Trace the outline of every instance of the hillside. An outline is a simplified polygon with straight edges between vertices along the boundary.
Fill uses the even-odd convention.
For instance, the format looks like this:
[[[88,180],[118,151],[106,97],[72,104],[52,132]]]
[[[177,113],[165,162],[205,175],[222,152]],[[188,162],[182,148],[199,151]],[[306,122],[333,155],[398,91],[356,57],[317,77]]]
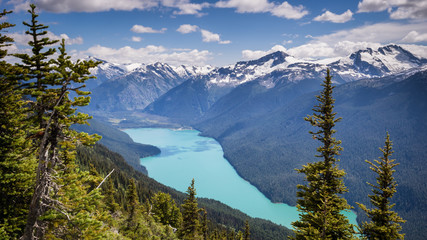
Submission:
[[[427,189],[422,183],[427,171],[424,160],[427,156],[424,136],[427,131],[427,70],[412,75],[391,76],[379,79],[368,79],[337,86],[334,95],[336,99],[336,111],[343,120],[337,124],[337,139],[342,140],[344,149],[341,156],[340,166],[347,171],[346,183],[350,190],[346,197],[355,207],[355,202],[365,202],[370,189],[364,182],[373,180],[369,169],[364,160],[378,158],[380,154],[378,147],[382,146],[386,130],[391,134],[395,147],[394,157],[400,164],[397,170],[398,192],[394,201],[397,201],[396,209],[409,223],[403,226],[410,239],[419,239],[423,232],[426,220],[424,215]],[[314,159],[316,144],[308,133],[310,126],[302,118],[312,113],[311,108],[315,105],[315,91],[301,96],[268,114],[249,118],[239,117],[241,115],[223,114],[195,125],[205,134],[216,138],[224,148],[225,155],[241,176],[250,181],[272,200],[295,204],[296,184],[301,183],[303,178],[293,170]]]
[[[177,204],[182,204],[185,198],[185,194],[163,185],[130,167],[126,162],[119,154],[112,152],[103,146],[98,144],[91,148],[79,148],[78,155],[78,162],[84,168],[89,169],[90,165],[94,166],[97,171],[102,175],[107,175],[113,169],[115,170],[111,176],[117,192],[116,199],[116,203],[123,204],[126,188],[131,178],[135,179],[141,203],[145,204],[153,195],[159,191],[170,194]],[[251,230],[251,239],[283,239],[292,234],[290,230],[272,223],[268,221],[260,219],[254,219],[239,211],[231,208],[215,200],[198,198],[199,207],[206,209],[208,213],[208,219],[210,222],[210,231],[216,230],[232,231],[236,231],[244,229],[246,219],[249,222]]]

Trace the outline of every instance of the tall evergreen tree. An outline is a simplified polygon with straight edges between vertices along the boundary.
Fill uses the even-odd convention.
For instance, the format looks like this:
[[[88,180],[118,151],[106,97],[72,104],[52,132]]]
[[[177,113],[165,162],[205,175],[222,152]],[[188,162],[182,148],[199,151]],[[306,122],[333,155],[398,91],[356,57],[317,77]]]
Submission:
[[[106,189],[104,195],[104,202],[106,206],[108,211],[114,216],[116,213],[120,208],[119,204],[116,203],[115,198],[116,189],[114,188],[114,184],[112,178],[109,178],[107,184]]]
[[[376,178],[376,185],[368,183],[372,188],[373,195],[369,195],[370,201],[375,208],[369,209],[364,205],[359,203],[358,204],[371,220],[370,222],[364,222],[361,228],[361,232],[364,239],[389,240],[404,239],[404,234],[400,233],[402,229],[401,224],[405,222],[397,213],[391,209],[396,205],[391,203],[391,199],[396,191],[397,184],[392,174],[396,171],[392,168],[400,164],[395,163],[395,159],[390,159],[393,152],[392,147],[392,141],[390,140],[390,136],[387,132],[384,148],[379,148],[383,155],[383,156],[373,162],[366,160],[367,163],[370,164],[370,169],[379,175]]]
[[[183,212],[182,213],[183,220],[182,225],[179,231],[179,235],[182,239],[189,240],[200,239],[199,232],[199,210],[196,195],[196,190],[194,186],[195,182],[193,178],[191,184],[187,190],[187,197],[182,205]]]
[[[139,206],[139,200],[136,188],[135,180],[131,178],[131,180],[126,191],[126,206],[128,214],[128,216],[126,222],[126,226],[127,230],[133,229],[138,226],[137,225],[137,221],[139,216],[140,211]]]
[[[15,54],[22,62],[21,67],[27,70],[27,74],[22,78],[29,81],[20,85],[30,100],[30,108],[33,112],[30,121],[35,129],[34,145],[38,162],[34,192],[30,206],[23,239],[43,238],[48,223],[40,218],[50,209],[63,209],[64,205],[50,197],[62,187],[55,182],[57,175],[74,159],[76,144],[82,144],[91,145],[99,138],[92,137],[85,133],[78,133],[70,129],[71,124],[84,124],[90,118],[87,114],[76,113],[76,107],[86,106],[90,100],[87,93],[79,90],[90,77],[89,69],[96,66],[97,62],[89,61],[82,61],[72,62],[66,53],[64,39],[61,44],[60,53],[57,59],[52,58],[55,51],[53,47],[43,52],[43,48],[57,42],[45,37],[47,26],[38,23],[34,4],[28,12],[31,14],[31,23],[23,23],[30,28],[26,33],[33,37],[29,44],[32,48],[32,55],[24,54]],[[75,92],[78,97],[73,100],[69,99],[69,92]]]
[[[249,223],[247,220],[245,223],[244,239],[245,240],[250,240],[250,228]]]
[[[203,208],[202,211],[202,217],[200,225],[200,232],[201,232],[203,236],[203,240],[208,240],[208,226],[209,220],[207,218],[207,213],[206,209]]]
[[[312,126],[319,128],[316,132],[310,131],[314,139],[318,140],[323,144],[316,150],[320,153],[315,156],[322,159],[321,161],[309,163],[296,171],[300,173],[304,173],[307,185],[298,185],[297,199],[297,207],[300,213],[300,220],[292,223],[294,227],[295,239],[349,239],[353,238],[353,227],[349,222],[342,212],[351,208],[345,199],[340,195],[348,191],[343,183],[344,171],[339,169],[337,165],[338,160],[334,157],[339,154],[341,141],[335,139],[332,135],[336,132],[333,128],[340,118],[335,118],[336,113],[333,112],[335,101],[332,96],[333,88],[329,68],[326,77],[322,84],[323,89],[320,95],[316,97],[319,103],[313,108],[314,114],[305,118]]]
[[[176,205],[175,201],[171,198],[170,194],[165,193],[161,192],[157,192],[151,199],[152,205],[152,213],[153,217],[156,221],[161,223],[165,225],[169,225],[174,228],[179,228],[181,223],[181,213]]]
[[[0,126],[0,205],[2,209],[0,212],[0,229],[3,228],[5,232],[3,235],[15,238],[22,234],[23,228],[25,225],[29,204],[33,192],[31,190],[33,186],[35,174],[35,163],[34,152],[30,149],[31,144],[30,140],[26,137],[28,126],[25,121],[26,117],[26,112],[25,103],[22,99],[22,92],[19,88],[19,80],[16,76],[22,75],[23,69],[12,65],[3,60],[7,55],[7,46],[13,42],[13,39],[3,34],[9,28],[15,26],[7,22],[1,22],[0,25]],[[4,10],[0,14],[0,20],[12,12]]]

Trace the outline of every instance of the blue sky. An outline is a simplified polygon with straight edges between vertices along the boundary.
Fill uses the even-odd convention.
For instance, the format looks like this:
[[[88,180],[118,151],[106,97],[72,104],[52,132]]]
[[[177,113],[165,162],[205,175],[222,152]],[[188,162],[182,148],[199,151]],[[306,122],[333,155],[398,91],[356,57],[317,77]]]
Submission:
[[[159,61],[175,65],[185,64],[222,66],[244,60],[255,59],[275,50],[282,50],[298,58],[311,59],[319,59],[345,56],[359,49],[392,43],[399,44],[421,56],[427,57],[427,1],[417,0],[330,0],[326,1],[312,0],[301,1],[243,0],[88,0],[33,0],[40,12],[40,22],[50,26],[48,35],[52,38],[66,38],[68,46],[68,52],[75,57],[81,58],[90,55],[112,62],[123,63],[151,63]],[[15,10],[13,14],[8,16],[7,21],[17,24],[9,33],[15,38],[16,44],[11,47],[11,52],[26,51],[25,44],[28,40],[24,33],[25,28],[21,23],[30,19],[27,11],[30,2],[26,0],[0,0],[1,9]]]

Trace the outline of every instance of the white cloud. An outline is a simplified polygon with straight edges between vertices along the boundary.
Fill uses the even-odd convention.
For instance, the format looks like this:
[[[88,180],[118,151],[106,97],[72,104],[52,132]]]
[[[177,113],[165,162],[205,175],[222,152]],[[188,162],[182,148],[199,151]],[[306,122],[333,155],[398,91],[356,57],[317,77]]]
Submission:
[[[220,1],[215,4],[216,7],[223,8],[236,8],[236,11],[240,13],[257,13],[270,12],[274,16],[290,19],[299,19],[308,14],[308,12],[302,5],[296,6],[292,6],[286,1],[279,5],[275,3],[271,2],[267,0],[226,0],[224,1]]]
[[[197,25],[183,24],[175,31],[177,31],[183,34],[187,34],[192,32],[196,32],[199,28]]]
[[[182,3],[184,4],[179,4],[174,7],[176,7],[180,10],[178,11],[174,11],[174,14],[181,15],[193,15],[202,16],[203,14],[199,12],[204,8],[210,6],[210,4],[208,3],[197,4],[193,3]]]
[[[55,34],[49,31],[48,31],[46,35],[43,37],[47,37],[51,40],[59,40],[64,39],[67,46],[68,45],[78,45],[83,44],[83,38],[81,37],[71,38],[66,34],[55,35]],[[28,46],[28,41],[32,41],[32,37],[27,34],[24,33],[26,32],[13,32],[15,33],[10,33],[9,36],[12,37],[17,45],[26,46]],[[58,45],[60,43],[58,43],[54,45]]]
[[[228,44],[232,42],[228,40],[222,41],[219,34],[213,33],[207,30],[203,29],[201,29],[202,41],[205,42],[217,42],[221,44]]]
[[[132,32],[139,33],[164,33],[167,29],[165,28],[160,29],[162,30],[155,30],[150,27],[146,27],[141,25],[135,25],[130,29]]]
[[[218,42],[220,41],[220,37],[219,34],[216,34],[206,30],[202,29],[201,31],[203,42]]]
[[[128,46],[117,49],[98,45],[92,47],[85,51],[79,53],[80,56],[89,55],[112,62],[119,63],[147,63],[162,62],[177,66],[182,64],[195,65],[205,65],[212,55],[209,51],[205,50],[200,51],[196,49],[190,50],[184,49],[180,49],[180,51],[169,50],[161,46],[149,45],[143,48],[133,48]]]
[[[358,4],[358,12],[377,12],[386,10],[390,13],[390,18],[395,19],[427,19],[427,2],[422,0],[364,0]]]
[[[157,7],[166,7],[179,9],[173,13],[176,14],[188,14],[203,15],[199,12],[204,8],[211,5],[207,3],[196,4],[189,1],[191,0],[32,0],[39,8],[46,11],[59,13],[78,12],[98,12],[114,10],[121,11],[144,10],[148,10]],[[30,0],[9,0],[8,3],[15,6],[14,10],[17,11],[27,10],[29,5]]]
[[[326,43],[322,42],[319,42],[315,43],[310,43],[306,44],[296,47],[288,49],[287,53],[297,58],[302,59],[311,59],[322,58],[331,57],[335,55],[334,53],[334,49]]]
[[[134,42],[141,42],[142,40],[142,38],[141,37],[133,36],[132,36],[131,40]]]
[[[251,60],[260,58],[268,54],[278,51],[287,52],[287,50],[284,46],[280,45],[276,45],[271,48],[271,49],[267,51],[258,50],[252,51],[254,50],[243,50],[242,53],[242,59],[245,60]]]
[[[418,57],[425,58],[427,58],[427,46],[416,45],[410,44],[402,44],[399,46],[401,46],[405,49],[409,51],[413,54]]]
[[[369,47],[376,49],[382,45],[378,43],[366,42],[358,42],[345,41],[341,42],[334,43],[318,42],[311,42],[306,44],[291,48],[287,49],[281,45],[276,45],[269,50],[265,51],[257,50],[256,51],[250,50],[242,50],[242,59],[247,60],[257,59],[273,52],[279,51],[283,51],[297,59],[308,60],[313,60],[329,58],[343,57],[348,56],[353,53],[361,49],[365,49]]]
[[[288,3],[286,1],[281,4],[282,5],[276,6],[272,9],[271,10],[272,15],[279,17],[282,17],[288,19],[299,19],[308,14],[308,11],[304,9],[305,8],[301,5],[297,6],[293,6]]]
[[[219,34],[210,32],[210,31],[203,29],[202,29],[198,26],[197,25],[183,24],[175,31],[177,31],[183,34],[187,34],[193,32],[200,31],[202,37],[202,41],[205,42],[217,42],[220,44],[229,44],[232,42],[229,40],[221,40],[221,38]]]
[[[320,42],[325,42],[333,45],[338,42],[349,41],[354,42],[358,42],[362,40],[365,42],[376,42],[386,44],[393,42],[400,42],[408,33],[408,29],[411,29],[412,31],[416,31],[420,34],[427,33],[427,29],[425,23],[422,22],[405,24],[399,23],[380,23],[369,25],[367,25],[351,29],[338,31],[334,33],[325,35],[317,36],[312,38]]]
[[[412,43],[419,42],[427,42],[427,33],[421,34],[416,31],[410,31],[402,40],[402,42]]]
[[[389,1],[385,0],[363,0],[363,1],[358,3],[358,12],[374,12],[383,11],[389,8],[390,6]]]
[[[236,11],[240,13],[248,13],[267,12],[274,7],[273,3],[268,2],[268,0],[230,0],[226,1],[220,1],[216,3],[216,7],[223,8],[236,8]]]
[[[333,45],[334,51],[334,55],[331,57],[335,56],[344,57],[342,56],[347,56],[359,50],[369,48],[376,49],[382,46],[382,44],[375,42],[362,42],[344,41],[340,41],[342,42],[338,42]]]
[[[92,1],[84,0],[34,0],[33,2],[41,9],[46,11],[59,13],[78,12],[96,12],[114,10],[119,10],[130,11],[136,9],[143,10],[158,6],[160,1],[144,0],[127,0],[113,1],[115,0],[100,1],[90,0]],[[8,1],[16,6],[21,5],[29,1],[17,0]],[[25,10],[29,8],[27,3]]]
[[[335,14],[329,11],[327,11],[322,14],[318,16],[313,19],[315,21],[327,21],[337,23],[344,23],[349,21],[352,19],[353,13],[349,10],[347,10],[347,11],[341,14]]]

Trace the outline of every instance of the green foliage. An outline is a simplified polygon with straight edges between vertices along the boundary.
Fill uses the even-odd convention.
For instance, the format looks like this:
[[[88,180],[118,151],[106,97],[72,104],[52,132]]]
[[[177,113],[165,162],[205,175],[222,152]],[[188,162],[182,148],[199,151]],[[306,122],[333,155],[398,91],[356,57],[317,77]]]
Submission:
[[[108,180],[106,189],[104,193],[104,202],[106,206],[108,211],[114,216],[120,208],[119,204],[117,204],[115,199],[116,191],[112,178],[110,177]]]
[[[351,208],[345,199],[339,196],[347,191],[343,182],[345,171],[338,169],[336,162],[339,160],[335,158],[341,149],[339,145],[341,142],[333,138],[335,123],[341,120],[335,118],[336,113],[333,112],[334,104],[335,100],[331,97],[333,88],[329,69],[322,85],[324,89],[317,98],[319,104],[314,107],[312,115],[305,118],[312,126],[320,128],[317,132],[310,131],[314,138],[320,141],[323,145],[317,148],[319,154],[315,156],[323,159],[313,163],[309,163],[297,172],[305,174],[306,185],[298,185],[297,200],[297,207],[300,212],[300,220],[292,223],[295,229],[295,239],[353,239],[353,233],[352,226],[342,212]]]
[[[152,206],[151,213],[153,217],[156,221],[161,223],[165,225],[169,225],[175,228],[179,228],[181,224],[182,218],[181,213],[175,202],[171,197],[171,195],[163,192],[157,192],[151,199]]]
[[[22,99],[22,92],[19,88],[19,82],[16,76],[22,74],[23,70],[4,61],[3,58],[7,55],[7,51],[4,47],[8,46],[14,39],[2,34],[8,28],[13,27],[11,23],[3,22],[0,25],[0,130],[0,205],[2,209],[0,212],[0,227],[4,232],[0,234],[6,237],[16,238],[21,234],[26,221],[29,204],[32,194],[33,181],[35,177],[35,163],[34,152],[31,148],[31,141],[27,137],[27,132],[30,126],[25,122],[26,116],[26,110],[25,103]],[[11,13],[5,10],[0,13],[0,19]]]
[[[189,239],[187,240],[196,239],[200,239],[201,237],[199,233],[200,224],[199,221],[199,210],[196,195],[196,190],[194,186],[194,180],[193,178],[191,184],[187,190],[187,197],[181,207],[183,208],[182,217],[182,225],[179,231],[179,234],[182,239]]]
[[[52,201],[57,201],[56,208],[50,210],[41,218],[49,223],[45,238],[50,239],[104,239],[106,235],[107,226],[103,224],[107,216],[108,212],[104,210],[102,203],[102,197],[100,189],[95,189],[91,186],[100,184],[102,179],[98,176],[92,174],[88,171],[81,171],[74,163],[70,163],[66,167],[58,176],[58,180],[57,184],[63,186],[51,195]]]
[[[161,192],[169,194],[176,203],[182,203],[187,198],[184,194],[163,185],[130,167],[123,158],[123,157],[110,151],[102,145],[96,144],[93,148],[79,147],[77,157],[80,168],[88,170],[92,164],[101,176],[106,176],[112,169],[116,170],[109,177],[114,184],[115,191],[114,196],[116,201],[120,207],[116,214],[112,214],[111,219],[107,221],[111,228],[111,230],[116,229],[120,237],[126,239],[124,230],[116,226],[124,226],[128,215],[124,209],[125,204],[126,189],[130,183],[130,179],[134,178],[138,196],[141,201],[143,211],[138,221],[141,226],[150,226],[151,231],[144,231],[150,233],[156,232],[161,235],[173,229],[155,221],[149,214],[150,206],[149,202],[155,194]],[[290,230],[274,224],[269,221],[251,218],[241,212],[231,208],[215,200],[201,198],[197,199],[198,205],[206,209],[207,214],[201,214],[200,221],[201,228],[207,225],[207,231],[200,230],[200,235],[207,236],[208,239],[220,239],[220,233],[234,231],[234,229],[240,229],[243,240],[243,231],[245,227],[245,220],[249,221],[251,228],[251,239],[282,239],[291,234]],[[109,188],[108,183],[101,186],[105,190]],[[107,195],[103,201],[106,202]],[[218,238],[214,237],[216,233]],[[206,225],[202,222],[206,221]]]
[[[245,240],[250,240],[250,227],[248,221],[246,221],[245,224],[244,239]]]
[[[389,240],[404,239],[404,234],[400,233],[403,227],[399,224],[406,222],[395,212],[391,209],[396,205],[391,203],[391,199],[396,192],[397,183],[394,179],[393,174],[396,171],[392,168],[400,164],[395,163],[395,159],[390,159],[393,152],[392,147],[392,142],[388,133],[387,134],[384,148],[380,148],[380,150],[383,154],[383,156],[373,162],[366,160],[367,163],[371,165],[370,169],[378,175],[376,178],[376,185],[368,183],[372,188],[373,195],[369,195],[370,201],[375,208],[369,209],[363,204],[358,204],[371,220],[370,222],[364,222],[361,228],[361,232],[364,239],[385,239]]]
[[[23,97],[29,99],[26,103],[28,110],[25,122],[29,125],[25,129],[26,134],[30,134],[32,138],[32,147],[37,151],[36,158],[38,163],[35,181],[35,190],[32,196],[23,238],[27,239],[34,238],[43,238],[49,223],[40,218],[53,209],[67,216],[74,210],[66,208],[62,202],[57,199],[54,195],[61,191],[64,186],[60,184],[67,167],[74,162],[75,149],[77,144],[93,144],[99,138],[83,133],[79,133],[70,129],[71,124],[83,124],[90,118],[87,114],[76,113],[76,108],[87,105],[90,99],[87,92],[80,91],[85,81],[91,79],[89,69],[98,65],[92,61],[78,61],[73,63],[67,55],[65,48],[65,41],[63,40],[59,49],[59,57],[53,58],[56,49],[50,48],[45,51],[43,49],[58,42],[50,40],[46,35],[48,27],[38,23],[38,16],[35,12],[35,4],[30,5],[31,22],[23,24],[30,29],[25,33],[30,35],[32,40],[28,43],[32,50],[32,55],[24,54],[15,54],[23,62],[16,67],[22,69],[21,74],[15,74],[19,80],[17,89],[22,92]],[[68,98],[69,92],[74,92],[79,96],[72,100]],[[53,220],[51,216],[43,219]]]

